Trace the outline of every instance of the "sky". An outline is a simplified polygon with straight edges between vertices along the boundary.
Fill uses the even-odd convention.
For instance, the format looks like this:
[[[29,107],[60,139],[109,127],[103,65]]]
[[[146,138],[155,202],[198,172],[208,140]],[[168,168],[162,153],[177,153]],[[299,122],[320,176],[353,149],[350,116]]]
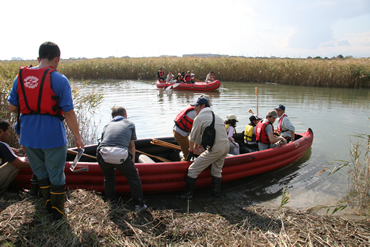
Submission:
[[[88,58],[116,56],[143,57],[167,55],[180,56],[184,54],[205,53],[252,57],[280,57],[303,58],[310,56],[332,57],[338,55],[359,57],[370,57],[370,0],[225,0],[144,0],[126,1],[96,0],[30,1],[19,0],[15,1],[2,1],[0,11],[1,34],[0,39],[0,60],[7,60],[17,57],[25,59],[37,59],[39,45],[47,40],[57,43],[61,50],[61,54],[63,59],[84,57]]]

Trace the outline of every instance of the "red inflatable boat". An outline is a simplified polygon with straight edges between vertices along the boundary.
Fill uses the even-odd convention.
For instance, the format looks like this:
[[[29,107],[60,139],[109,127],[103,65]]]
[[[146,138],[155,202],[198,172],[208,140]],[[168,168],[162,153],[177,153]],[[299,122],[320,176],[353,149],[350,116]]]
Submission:
[[[165,82],[161,82],[157,80],[156,84],[157,88],[161,88],[179,90],[186,90],[205,91],[209,91],[218,89],[220,86],[221,85],[219,80],[216,80],[212,82],[203,82],[187,83],[181,82],[183,83],[171,83],[164,81]]]
[[[140,139],[135,142],[136,146],[136,150],[147,153],[146,159],[143,159],[137,151],[136,162],[148,162],[146,163],[136,163],[142,183],[144,193],[155,193],[175,191],[181,191],[185,189],[185,177],[187,174],[187,170],[191,162],[179,162],[181,156],[179,151],[171,148],[155,145],[151,143],[152,139]],[[296,141],[273,148],[267,150],[230,156],[225,159],[222,175],[222,183],[227,182],[277,169],[291,163],[299,158],[311,147],[313,140],[313,133],[310,128],[304,133],[296,134]],[[104,177],[98,164],[94,158],[82,156],[73,173],[69,169],[75,156],[72,154],[68,154],[65,166],[66,184],[66,189],[75,189],[79,188],[89,190],[104,192]],[[30,181],[32,174],[31,169],[21,169],[12,184],[20,188],[30,188]],[[117,172],[116,181],[116,186],[117,194],[131,194],[127,181],[124,176]],[[196,188],[203,187],[212,186],[210,166],[200,174],[196,183]],[[97,145],[85,146],[85,154],[95,156]],[[241,144],[243,141],[243,134],[239,133],[234,135],[235,140]],[[173,144],[178,143],[171,137],[157,139]],[[166,162],[162,162],[163,158],[170,160]]]

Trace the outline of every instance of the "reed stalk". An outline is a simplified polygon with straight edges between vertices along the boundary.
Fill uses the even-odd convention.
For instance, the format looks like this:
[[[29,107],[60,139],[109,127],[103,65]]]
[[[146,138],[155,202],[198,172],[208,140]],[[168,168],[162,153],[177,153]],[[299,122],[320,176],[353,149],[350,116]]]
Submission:
[[[213,70],[217,79],[221,81],[256,82],[266,82],[279,83],[287,85],[319,86],[326,87],[335,87],[370,88],[370,59],[355,59],[351,58],[345,59],[286,59],[274,58],[270,59],[252,58],[233,57],[211,58],[198,58],[190,57],[186,58],[174,57],[149,57],[147,58],[118,58],[96,59],[70,60],[62,60],[58,68],[58,70],[69,78],[82,79],[112,79],[135,80],[155,80],[157,71],[159,67],[163,67],[166,73],[170,70],[174,73],[190,71],[195,74],[197,79],[204,80],[209,71]],[[35,61],[17,61],[15,62],[0,62],[0,67],[15,68],[30,63],[35,63]]]

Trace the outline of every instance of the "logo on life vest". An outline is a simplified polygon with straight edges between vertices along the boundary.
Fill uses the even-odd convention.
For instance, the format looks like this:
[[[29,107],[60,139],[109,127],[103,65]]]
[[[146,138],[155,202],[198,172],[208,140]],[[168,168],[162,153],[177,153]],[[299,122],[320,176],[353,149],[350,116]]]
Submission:
[[[24,85],[26,87],[32,89],[36,88],[38,85],[38,80],[40,80],[36,77],[32,76],[29,76],[25,78],[24,81],[25,82]]]

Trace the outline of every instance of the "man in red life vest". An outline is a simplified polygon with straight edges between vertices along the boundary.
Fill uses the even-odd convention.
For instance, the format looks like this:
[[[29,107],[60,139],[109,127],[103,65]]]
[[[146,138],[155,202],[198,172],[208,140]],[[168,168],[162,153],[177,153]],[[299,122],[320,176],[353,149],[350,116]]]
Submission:
[[[64,171],[67,152],[67,143],[66,132],[63,120],[65,119],[75,138],[75,144],[78,149],[84,148],[84,144],[81,137],[73,103],[71,89],[68,79],[63,75],[56,71],[60,60],[60,49],[54,42],[44,42],[39,49],[39,66],[35,67],[25,67],[21,68],[19,74],[14,81],[12,90],[8,99],[10,111],[23,114],[20,123],[20,144],[24,146],[33,172],[38,177],[40,189],[46,201],[46,206],[48,211],[53,214],[53,219],[57,220],[62,218],[64,214],[65,190],[65,176]]]
[[[160,67],[157,73],[157,79],[161,82],[165,79],[164,76],[163,68],[161,67]]]
[[[287,142],[294,141],[295,139],[295,128],[290,121],[288,117],[285,113],[285,106],[279,104],[275,109],[279,118],[277,130],[279,134],[287,140]]]
[[[281,141],[286,144],[287,143],[286,139],[280,136],[276,136],[274,135],[274,131],[273,124],[278,116],[275,110],[270,110],[267,114],[265,119],[257,124],[256,129],[256,141],[258,142],[258,146],[260,151],[263,150],[277,146],[274,144],[280,141]]]
[[[188,83],[192,82],[191,81],[191,76],[190,71],[187,71],[187,73],[184,78],[184,81]]]
[[[193,125],[193,121],[196,116],[195,106],[193,106],[189,105],[178,114],[174,120],[175,124],[173,128],[173,132],[175,140],[177,141],[180,146],[183,153],[183,159],[180,161],[185,161],[185,160],[189,153],[189,136]],[[210,107],[212,104],[210,103],[209,96],[207,95],[202,95],[199,97],[203,97],[208,100]]]

